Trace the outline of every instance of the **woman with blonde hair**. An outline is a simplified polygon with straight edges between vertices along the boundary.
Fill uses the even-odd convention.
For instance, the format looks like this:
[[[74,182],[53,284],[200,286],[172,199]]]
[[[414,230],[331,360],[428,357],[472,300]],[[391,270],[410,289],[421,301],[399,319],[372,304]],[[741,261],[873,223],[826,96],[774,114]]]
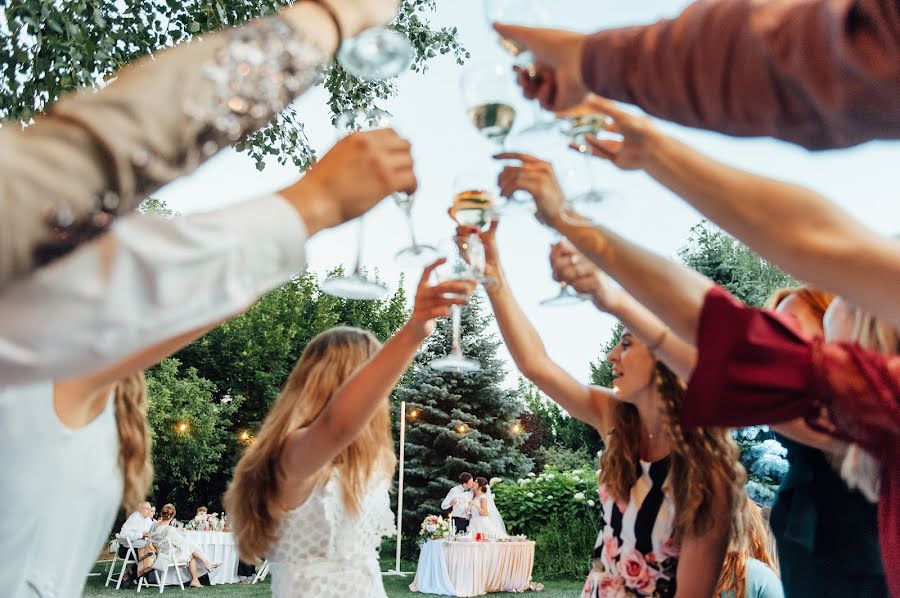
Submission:
[[[448,315],[451,304],[465,304],[476,283],[460,280],[429,286],[429,275],[442,260],[426,268],[420,280],[411,319],[382,347],[372,333],[354,328],[334,328],[321,333],[308,344],[264,422],[255,440],[240,459],[224,502],[233,523],[237,545],[242,559],[250,563],[256,557],[267,557],[273,574],[272,596],[295,596],[299,593],[320,597],[385,597],[378,560],[381,537],[394,531],[388,493],[395,464],[388,397],[426,337],[434,330],[434,318]]]
[[[678,415],[685,384],[653,355],[655,348],[627,327],[609,357],[615,378],[613,389],[582,384],[550,359],[537,333],[514,298],[496,255],[495,222],[482,237],[486,252],[486,276],[497,282],[486,288],[501,332],[519,371],[571,414],[597,429],[606,444],[600,463],[600,497],[603,507],[603,519],[593,555],[594,564],[581,595],[585,598],[598,598],[614,591],[619,595],[653,595],[663,598],[713,595],[720,576],[722,562],[732,534],[739,533],[742,520],[731,511],[743,495],[744,471],[738,461],[738,449],[727,430],[697,428],[690,430],[681,428]],[[536,196],[559,189],[550,166],[532,174],[521,187]]]

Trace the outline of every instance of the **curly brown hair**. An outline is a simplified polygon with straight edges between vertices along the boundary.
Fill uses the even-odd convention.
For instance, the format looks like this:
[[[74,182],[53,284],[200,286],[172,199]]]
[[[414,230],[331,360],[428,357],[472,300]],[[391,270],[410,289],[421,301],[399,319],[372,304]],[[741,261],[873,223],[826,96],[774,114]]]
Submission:
[[[657,361],[654,370],[654,385],[658,394],[666,432],[671,443],[669,481],[676,514],[674,525],[674,537],[679,540],[686,535],[699,536],[718,525],[728,524],[732,535],[742,530],[741,514],[732,507],[741,504],[746,473],[739,461],[739,451],[728,429],[699,427],[688,430],[683,429],[680,422],[680,411],[685,392],[685,384],[662,362]],[[614,405],[610,430],[605,440],[606,448],[601,457],[599,480],[617,501],[627,501],[639,475],[641,437],[640,418],[637,408],[631,404],[617,401]],[[717,521],[714,512],[715,493],[726,489],[731,513],[728,521]]]

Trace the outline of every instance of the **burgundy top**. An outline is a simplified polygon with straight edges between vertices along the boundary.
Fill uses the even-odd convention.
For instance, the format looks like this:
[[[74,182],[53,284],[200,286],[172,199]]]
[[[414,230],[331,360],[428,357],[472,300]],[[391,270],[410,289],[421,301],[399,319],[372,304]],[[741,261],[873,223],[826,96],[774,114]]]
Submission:
[[[591,36],[582,56],[582,75],[588,88],[600,95],[638,105],[650,114],[683,124],[741,136],[772,136],[815,149],[849,146],[874,139],[900,139],[900,0],[702,0],[692,3],[680,16],[651,25],[609,30]]]
[[[879,505],[879,537],[887,580],[893,596],[900,597],[900,355],[885,355],[845,343],[826,343],[820,339],[809,340],[787,319],[773,313],[748,307],[719,287],[713,287],[707,295],[702,309],[697,336],[698,359],[681,409],[684,426],[740,426],[776,423],[804,416],[811,426],[860,445],[882,461],[884,467]]]

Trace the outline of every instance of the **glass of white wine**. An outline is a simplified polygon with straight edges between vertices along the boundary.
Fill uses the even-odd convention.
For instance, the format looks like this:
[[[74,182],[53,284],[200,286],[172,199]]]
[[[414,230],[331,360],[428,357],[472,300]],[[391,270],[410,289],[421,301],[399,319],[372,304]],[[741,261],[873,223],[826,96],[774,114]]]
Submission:
[[[469,226],[476,227],[482,230],[487,230],[498,215],[498,191],[496,183],[496,177],[490,172],[479,170],[474,170],[461,173],[454,179],[453,198],[449,213],[452,219],[462,226]]]
[[[514,91],[508,72],[501,63],[481,64],[468,68],[461,77],[461,95],[470,121],[477,130],[495,146],[495,151],[502,152],[506,150],[506,140],[513,128],[516,118],[516,110],[513,105]]]
[[[551,16],[546,1],[536,0],[482,0],[485,18],[489,29],[496,23],[534,27],[547,26]],[[497,36],[500,47],[512,56],[514,65],[524,70],[532,77],[537,77],[533,54],[525,48],[507,39]],[[553,115],[545,112],[538,108],[534,110],[532,123],[521,131],[521,136],[554,128],[556,123]]]
[[[411,42],[405,35],[389,27],[373,27],[363,31],[353,38],[344,41],[337,57],[339,64],[349,73],[360,79],[367,80],[383,80],[397,76],[409,68],[413,60],[414,52]]]
[[[455,280],[477,280],[484,274],[484,248],[479,238],[473,234],[465,236],[455,236],[440,244],[445,253],[447,261],[435,270],[435,274],[440,282]],[[433,360],[428,364],[431,368],[439,371],[459,374],[475,372],[482,368],[479,362],[464,355],[461,346],[461,306],[454,304],[451,308],[451,331],[452,337],[450,354]]]
[[[595,182],[594,170],[599,162],[592,155],[591,149],[586,139],[587,136],[597,137],[606,131],[610,121],[605,115],[597,114],[582,114],[580,115],[561,117],[559,121],[560,130],[577,149],[582,156],[587,190],[574,196],[564,203],[561,215],[568,223],[589,226],[593,224],[594,215],[600,209],[607,210],[618,196],[614,191],[598,189]]]
[[[325,292],[331,295],[347,299],[364,300],[374,300],[384,298],[388,293],[388,288],[382,283],[369,279],[362,271],[364,231],[364,215],[358,219],[357,252],[353,272],[348,276],[332,276],[323,281],[322,287]],[[373,108],[369,110],[359,110],[344,112],[337,118],[336,125],[340,135],[345,136],[358,131],[377,129],[387,127],[391,116],[385,111]]]

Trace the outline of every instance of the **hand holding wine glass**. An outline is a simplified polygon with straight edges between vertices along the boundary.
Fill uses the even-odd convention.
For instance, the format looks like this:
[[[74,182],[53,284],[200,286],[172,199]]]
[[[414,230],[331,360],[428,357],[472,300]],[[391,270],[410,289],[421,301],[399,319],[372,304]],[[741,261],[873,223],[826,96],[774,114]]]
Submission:
[[[622,297],[622,290],[603,272],[592,262],[586,258],[566,240],[561,240],[552,247],[550,254],[550,260],[554,279],[573,288],[581,294],[589,297],[599,310],[609,313],[615,313]]]
[[[594,135],[586,135],[584,139],[585,147],[574,142],[570,147],[578,151],[585,152],[607,160],[622,170],[644,169],[648,161],[648,154],[661,140],[661,135],[648,117],[627,112],[616,105],[613,101],[592,95],[586,102],[596,113],[606,116],[609,120],[606,130],[620,135],[621,139],[601,139]]]
[[[474,234],[480,239],[483,248],[484,260],[484,264],[483,268],[485,280],[489,281],[485,286],[498,283],[502,278],[502,272],[500,266],[495,235],[499,222],[494,219],[485,231],[476,227],[466,226],[458,226],[456,231],[457,238],[462,239],[469,237]]]
[[[494,27],[498,34],[509,43],[531,52],[534,57],[534,70],[515,67],[518,77],[518,81],[526,98],[538,100],[543,108],[554,111],[569,108],[581,102],[588,93],[581,75],[581,54],[587,35],[567,31],[506,25],[497,23]]]
[[[565,204],[566,200],[554,173],[552,165],[548,162],[527,154],[510,152],[498,154],[495,158],[505,160],[515,160],[519,162],[519,166],[506,166],[500,174],[498,180],[502,196],[507,197],[518,190],[527,191],[533,197],[537,211],[537,216],[546,226],[551,226],[560,216]]]
[[[474,290],[477,283],[473,280],[458,279],[448,280],[435,285],[430,282],[433,271],[445,263],[445,259],[439,259],[425,268],[418,284],[413,310],[407,325],[416,333],[418,337],[423,339],[431,335],[434,330],[436,318],[450,316],[452,310],[468,303],[468,298]]]

